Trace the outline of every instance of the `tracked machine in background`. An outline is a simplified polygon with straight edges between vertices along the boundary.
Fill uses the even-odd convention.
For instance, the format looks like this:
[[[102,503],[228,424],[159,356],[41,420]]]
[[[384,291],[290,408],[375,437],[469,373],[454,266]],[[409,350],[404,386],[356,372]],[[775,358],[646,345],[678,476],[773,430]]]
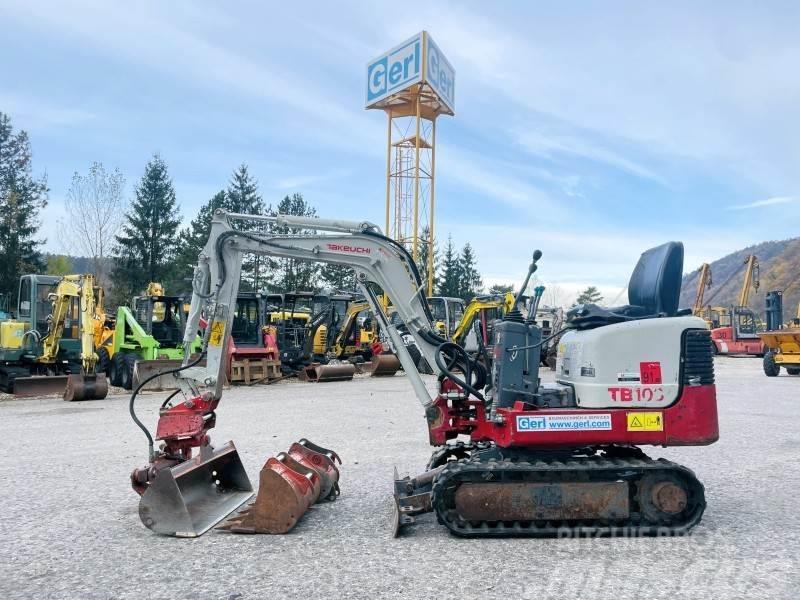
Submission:
[[[414,522],[414,515],[434,511],[440,522],[456,535],[477,537],[685,533],[699,522],[705,508],[704,488],[690,469],[669,461],[650,459],[640,447],[708,445],[718,439],[712,344],[703,320],[677,313],[684,250],[680,243],[669,243],[643,253],[628,285],[629,305],[608,309],[587,304],[574,308],[567,317],[569,330],[563,334],[554,384],[541,384],[538,376],[541,329],[512,309],[496,327],[493,366],[490,373],[460,346],[437,335],[416,265],[407,250],[368,223],[285,216],[259,217],[215,212],[209,239],[198,264],[184,342],[191,345],[202,313],[211,319],[203,345],[206,365],[189,359],[175,372],[183,394],[161,408],[155,437],[139,420],[132,395],[131,413],[148,438],[149,463],[131,474],[134,489],[141,494],[140,515],[145,526],[163,535],[198,536],[248,500],[253,491],[232,442],[213,448],[207,432],[214,427],[223,389],[225,347],[231,328],[244,252],[351,266],[381,328],[393,342],[414,391],[423,408],[434,453],[425,472],[415,477],[395,478],[396,533]],[[439,393],[432,398],[395,326],[386,316],[372,285],[389,295],[406,330],[439,377]],[[256,219],[323,233],[304,235],[270,235],[233,228],[232,221]],[[536,269],[537,252],[525,284]]]
[[[92,275],[51,276],[47,275],[23,275],[20,279],[16,318],[3,320],[0,324],[0,389],[24,396],[64,393],[67,400],[96,399],[105,397],[107,390],[105,379],[97,374],[96,340],[102,340],[104,320],[100,318],[97,306],[98,299],[102,298],[102,290],[96,287]]]

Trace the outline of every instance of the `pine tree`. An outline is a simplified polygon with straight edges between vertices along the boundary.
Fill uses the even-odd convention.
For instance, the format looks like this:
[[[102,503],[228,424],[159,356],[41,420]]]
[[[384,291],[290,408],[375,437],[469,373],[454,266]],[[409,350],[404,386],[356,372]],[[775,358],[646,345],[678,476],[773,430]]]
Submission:
[[[263,215],[267,211],[264,202],[258,191],[258,182],[250,174],[246,164],[242,163],[232,176],[225,194],[224,209],[230,212],[244,214]],[[246,255],[243,260],[241,282],[242,289],[260,291],[264,284],[269,267],[270,261],[261,255]],[[235,223],[235,227],[254,231],[266,231],[266,224],[262,221],[240,221]]]
[[[438,296],[457,297],[459,292],[459,287],[461,279],[459,258],[453,245],[452,237],[448,235],[448,240],[445,248],[441,266],[441,274],[439,278],[437,292]]]
[[[121,235],[116,235],[115,262],[115,295],[118,299],[125,298],[142,289],[151,281],[164,282],[174,273],[174,261],[177,243],[177,231],[180,224],[179,211],[172,182],[169,177],[166,163],[157,153],[145,167],[145,172],[135,192],[136,197],[125,217]]]
[[[45,241],[34,239],[40,227],[39,211],[46,207],[49,189],[45,178],[35,179],[32,174],[32,158],[28,134],[22,130],[15,134],[8,116],[0,111],[0,290],[17,290],[19,275],[31,272],[41,272],[46,267],[39,248]]]
[[[467,242],[462,250],[458,260],[459,267],[458,272],[459,278],[458,291],[457,296],[462,298],[465,302],[469,302],[473,298],[480,293],[483,283],[480,274],[477,269],[475,257],[471,245]]]
[[[317,287],[321,269],[317,263],[284,258],[270,260],[271,267],[274,271],[274,277],[270,291],[276,292],[305,291],[312,291]],[[316,217],[316,209],[306,202],[301,194],[296,193],[291,196],[287,196],[280,202],[275,211],[270,206],[268,210],[271,215],[284,214],[311,217]],[[271,228],[271,233],[277,235],[297,234],[306,231],[300,228],[274,225]]]
[[[334,292],[340,291],[349,292],[356,290],[356,285],[355,272],[351,267],[342,265],[330,264],[324,264],[320,270],[320,275],[326,286]]]
[[[189,225],[181,230],[178,237],[178,246],[175,265],[174,281],[170,284],[169,289],[175,289],[177,294],[187,288],[186,279],[191,278],[200,253],[207,243],[210,232],[212,218],[216,210],[225,207],[226,198],[225,191],[221,190],[214,195],[210,200],[201,206],[197,216],[191,221]]]
[[[489,290],[489,294],[494,295],[500,295],[511,292],[513,293],[514,289],[514,284],[493,284]]]
[[[55,254],[50,254],[46,256],[46,273],[52,275],[58,275],[63,276],[74,272],[72,266],[72,262],[68,256]]]
[[[421,277],[426,295],[428,289],[427,285],[429,276],[428,271],[428,263],[431,246],[430,241],[430,230],[428,226],[424,226],[420,236],[420,250],[418,255],[417,266]],[[433,278],[431,289],[435,290],[438,286],[438,279],[437,272],[440,266],[440,258],[438,249],[438,245],[434,239],[433,246],[433,269],[432,274]]]
[[[590,303],[595,304],[602,302],[603,296],[595,286],[589,286],[583,291],[579,294],[575,302],[575,305],[586,304]]]

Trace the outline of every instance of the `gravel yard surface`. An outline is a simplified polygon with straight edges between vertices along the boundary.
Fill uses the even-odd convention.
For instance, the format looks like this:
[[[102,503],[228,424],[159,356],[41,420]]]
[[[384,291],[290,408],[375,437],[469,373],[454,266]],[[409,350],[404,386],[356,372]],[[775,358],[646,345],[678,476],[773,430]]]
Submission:
[[[705,485],[708,507],[702,522],[689,537],[657,539],[466,540],[453,537],[428,514],[406,536],[392,540],[389,530],[392,470],[415,473],[423,468],[430,454],[423,414],[403,374],[387,379],[361,377],[351,382],[312,384],[293,381],[226,391],[211,438],[218,443],[233,438],[253,483],[264,460],[304,436],[342,455],[342,495],[336,502],[315,506],[288,536],[239,536],[212,531],[197,539],[159,538],[140,523],[137,511],[138,498],[128,485],[129,471],[147,462],[145,439],[128,417],[127,396],[116,395],[102,401],[68,404],[56,398],[0,401],[0,417],[4,430],[0,462],[6,483],[0,532],[0,598],[108,598],[546,598],[796,598],[800,592],[800,511],[796,510],[800,483],[800,377],[766,378],[757,358],[723,358],[716,360],[721,440],[710,447],[647,450],[651,456],[663,456],[690,466]],[[164,393],[143,396],[138,409],[151,426]]]

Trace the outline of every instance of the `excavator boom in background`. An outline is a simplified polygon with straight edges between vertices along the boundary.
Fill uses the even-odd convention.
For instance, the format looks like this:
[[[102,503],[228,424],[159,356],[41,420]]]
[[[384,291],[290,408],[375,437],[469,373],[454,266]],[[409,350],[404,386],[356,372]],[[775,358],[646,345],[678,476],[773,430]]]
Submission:
[[[628,304],[614,309],[582,304],[569,312],[561,340],[554,385],[539,383],[541,328],[513,309],[496,326],[491,372],[457,344],[438,336],[416,264],[407,250],[370,223],[288,216],[260,217],[215,212],[209,239],[199,258],[184,339],[188,351],[202,318],[207,319],[201,355],[192,360],[187,350],[181,368],[172,370],[183,396],[161,407],[154,437],[135,413],[136,392],[131,396],[131,415],[148,439],[149,464],[131,473],[132,486],[140,495],[140,517],[146,526],[159,534],[194,537],[208,530],[250,498],[253,490],[232,441],[213,448],[209,436],[223,392],[225,355],[232,326],[243,258],[248,253],[350,266],[380,328],[390,338],[426,418],[430,443],[436,448],[425,472],[416,477],[395,478],[395,534],[412,524],[416,514],[432,511],[454,535],[476,537],[582,535],[649,535],[686,532],[699,522],[705,507],[704,488],[689,469],[669,461],[649,459],[639,446],[708,445],[719,439],[711,339],[703,320],[677,311],[683,263],[683,246],[675,241],[643,252],[628,285]],[[261,472],[262,483],[279,483],[270,470],[298,493],[281,496],[283,502],[296,502],[291,514],[301,514],[319,493],[298,491],[304,474],[279,458],[269,460]],[[393,320],[388,319],[378,295],[381,291],[390,299],[404,330],[438,377],[438,393],[432,396]],[[226,528],[253,532],[273,530],[265,515],[273,499],[265,490],[242,518],[233,518]],[[307,235],[272,235],[235,228],[234,221],[272,220],[281,226],[315,231]],[[521,290],[525,290],[542,254],[537,250]],[[453,443],[460,435],[469,438],[468,443]]]

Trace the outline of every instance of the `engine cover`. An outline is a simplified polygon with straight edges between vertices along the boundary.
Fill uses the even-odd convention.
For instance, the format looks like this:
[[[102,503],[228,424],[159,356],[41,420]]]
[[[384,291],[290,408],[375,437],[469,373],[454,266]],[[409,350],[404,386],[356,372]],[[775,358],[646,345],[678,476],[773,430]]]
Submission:
[[[603,326],[593,329],[567,332],[562,338],[558,348],[556,375],[558,383],[573,386],[577,406],[587,408],[625,408],[629,407],[662,408],[672,405],[679,396],[681,385],[681,366],[685,333],[689,330],[707,330],[704,320],[696,317],[678,317],[644,319]]]

